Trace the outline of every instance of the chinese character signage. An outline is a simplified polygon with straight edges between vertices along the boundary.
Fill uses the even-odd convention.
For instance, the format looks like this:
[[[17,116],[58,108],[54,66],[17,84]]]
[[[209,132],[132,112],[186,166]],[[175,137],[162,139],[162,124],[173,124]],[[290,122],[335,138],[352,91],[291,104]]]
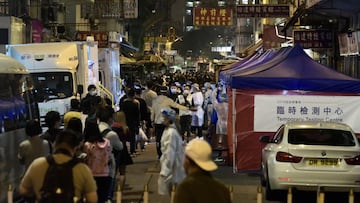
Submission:
[[[120,19],[124,17],[124,10],[122,2],[104,1],[100,1],[98,0],[94,5],[93,9],[91,4],[82,4],[86,7],[91,7],[89,8],[84,8],[84,11],[88,11],[90,8],[90,12],[94,15],[95,18],[105,18],[116,19]]]
[[[233,24],[232,9],[230,8],[205,8],[195,7],[194,10],[193,15],[194,13],[193,19],[194,23],[193,21],[194,26],[232,26]]]
[[[360,97],[356,96],[305,96],[291,95],[287,96],[281,95],[255,95],[254,108],[254,131],[261,132],[275,132],[282,123],[293,121],[328,121],[345,123],[351,126],[355,132],[360,133],[360,128],[356,115],[360,115]]]
[[[294,44],[300,44],[304,49],[313,48],[332,48],[333,44],[333,35],[332,31],[328,30],[294,30],[293,36],[294,38]]]
[[[127,19],[134,19],[138,17],[138,0],[123,0],[124,14],[124,18]]]
[[[88,36],[93,36],[95,41],[98,41],[98,47],[101,48],[106,48],[108,44],[108,32],[99,32],[81,31],[77,31],[76,36],[76,41],[86,41]]]
[[[237,17],[244,18],[250,18],[254,17],[261,18],[281,18],[281,17],[285,18],[290,16],[290,9],[289,5],[268,5],[262,4],[264,5],[238,5],[237,8]]]

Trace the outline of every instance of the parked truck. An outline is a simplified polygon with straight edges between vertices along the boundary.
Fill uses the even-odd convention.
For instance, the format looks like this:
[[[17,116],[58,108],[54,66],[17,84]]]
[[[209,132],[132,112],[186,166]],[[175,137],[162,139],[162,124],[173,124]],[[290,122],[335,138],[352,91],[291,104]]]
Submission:
[[[51,110],[57,111],[62,115],[70,109],[70,99],[75,98],[80,99],[85,96],[88,84],[94,84],[104,91],[111,100],[114,100],[113,94],[100,84],[99,75],[98,47],[97,42],[56,42],[54,43],[43,43],[6,45],[6,54],[14,58],[24,65],[30,73],[34,87],[37,92],[37,96],[39,107],[41,120],[43,120],[47,112]],[[105,72],[113,72],[114,70],[109,69]],[[114,74],[108,74],[108,78]]]

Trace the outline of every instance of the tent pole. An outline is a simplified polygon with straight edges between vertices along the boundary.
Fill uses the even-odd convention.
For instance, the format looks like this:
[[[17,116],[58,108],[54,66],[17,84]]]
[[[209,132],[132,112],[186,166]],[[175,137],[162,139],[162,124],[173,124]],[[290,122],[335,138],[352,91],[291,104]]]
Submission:
[[[233,173],[235,174],[237,172],[236,163],[236,156],[235,158],[236,152],[236,138],[235,134],[236,120],[236,108],[235,104],[236,98],[235,99],[236,93],[236,91],[233,87],[232,92],[232,124],[232,132],[233,140],[232,138],[233,152]]]

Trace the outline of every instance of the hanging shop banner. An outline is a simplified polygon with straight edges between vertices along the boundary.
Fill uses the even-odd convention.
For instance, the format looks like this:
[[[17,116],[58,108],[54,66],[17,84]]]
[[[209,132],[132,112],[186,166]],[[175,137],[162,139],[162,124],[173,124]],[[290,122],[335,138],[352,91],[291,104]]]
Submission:
[[[233,10],[230,8],[205,8],[195,7],[194,10],[193,14],[194,14],[193,18],[193,22],[194,26],[232,26],[233,24]]]
[[[303,96],[291,95],[286,96],[284,95],[255,95],[254,106],[254,131],[259,132],[275,132],[281,124],[292,121],[324,121],[345,123],[351,126],[356,133],[360,133],[360,127],[358,119],[358,115],[360,115],[360,97],[356,96],[309,96],[301,95]]]
[[[237,12],[237,17],[244,18],[251,18],[255,17],[256,18],[279,18],[284,17],[282,18],[290,17],[290,6],[288,5],[272,5],[268,4],[268,5],[263,4],[261,5],[239,5],[238,4],[236,14]]]
[[[293,36],[294,38],[294,44],[300,44],[304,49],[315,48],[332,48],[333,46],[333,34],[331,30],[294,30]]]

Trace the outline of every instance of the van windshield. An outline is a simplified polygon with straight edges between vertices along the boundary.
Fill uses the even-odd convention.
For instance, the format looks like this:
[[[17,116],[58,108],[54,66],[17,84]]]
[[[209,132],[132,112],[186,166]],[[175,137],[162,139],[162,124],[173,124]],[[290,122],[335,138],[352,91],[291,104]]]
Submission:
[[[64,98],[71,97],[75,91],[74,92],[73,83],[73,79],[71,73],[67,72],[50,72],[46,73],[31,73],[32,81],[33,79],[34,88],[36,89],[38,102],[41,102],[54,99],[60,99]]]

